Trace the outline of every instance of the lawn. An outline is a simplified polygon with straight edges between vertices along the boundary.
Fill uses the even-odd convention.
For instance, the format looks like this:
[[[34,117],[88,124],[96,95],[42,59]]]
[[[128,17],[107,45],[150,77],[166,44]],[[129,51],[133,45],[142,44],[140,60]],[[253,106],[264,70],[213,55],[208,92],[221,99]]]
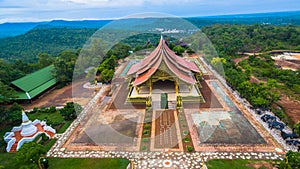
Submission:
[[[57,111],[53,113],[43,113],[39,112],[33,113],[29,113],[27,114],[30,120],[36,120],[34,119],[44,120],[46,119],[48,125],[50,125],[54,128],[55,128],[57,133],[62,133],[69,127],[72,122],[73,121],[65,120],[64,120],[63,116],[58,112],[60,111]]]
[[[95,158],[97,159],[89,158],[48,158],[49,162],[49,169],[101,169],[125,169],[129,163],[129,161],[125,159],[114,159],[106,158],[108,159],[103,159]],[[22,166],[23,165],[18,162],[16,162],[15,155],[14,153],[0,153],[0,167],[1,165],[7,168],[12,169],[16,169]]]
[[[56,131],[58,133],[64,133],[66,129],[70,126],[73,121],[65,121],[61,127],[59,127],[61,128]]]
[[[42,113],[38,112],[34,113],[27,113],[28,116],[31,121],[32,119],[32,121],[36,119],[42,120],[46,120],[45,119],[50,122],[55,124],[59,124],[63,122],[64,120],[60,113],[58,112],[60,111],[57,111],[53,113]]]
[[[49,169],[95,169],[125,169],[129,163],[129,161],[125,159],[112,159],[106,158],[108,159],[102,158],[104,159],[96,158],[49,158]]]
[[[4,166],[6,168],[13,169],[17,169],[21,166],[20,164],[16,162],[15,155],[14,153],[0,153],[0,167],[1,165]]]
[[[275,163],[275,161],[271,161],[255,160],[243,160],[240,159],[236,160],[209,160],[206,164],[209,169],[253,169],[257,168],[262,169],[269,169],[270,167],[273,168],[273,163]]]

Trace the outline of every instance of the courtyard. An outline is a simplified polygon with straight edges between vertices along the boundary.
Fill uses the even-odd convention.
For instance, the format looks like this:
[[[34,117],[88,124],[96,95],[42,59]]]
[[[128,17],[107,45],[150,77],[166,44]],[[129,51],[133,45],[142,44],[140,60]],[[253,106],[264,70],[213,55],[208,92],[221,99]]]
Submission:
[[[168,159],[174,161],[173,165],[178,167],[183,166],[187,166],[196,168],[200,167],[203,159],[207,160],[216,158],[227,159],[241,158],[254,159],[269,159],[273,158],[278,159],[282,158],[282,154],[275,151],[276,148],[284,149],[255,119],[218,80],[200,60],[196,61],[202,65],[201,69],[205,69],[204,80],[201,81],[201,87],[200,91],[205,101],[204,103],[191,102],[184,102],[181,108],[177,109],[172,96],[168,102],[170,106],[166,111],[158,106],[153,105],[152,108],[147,108],[145,104],[137,103],[129,103],[125,101],[129,94],[128,83],[124,75],[128,69],[126,65],[131,63],[127,61],[125,66],[120,66],[118,71],[112,84],[108,86],[104,86],[86,106],[84,110],[79,117],[63,135],[59,136],[59,140],[48,153],[49,156],[56,157],[87,157],[110,158],[126,158],[135,164],[149,167],[154,166],[162,168],[163,159]],[[160,98],[152,102],[160,102]],[[195,165],[192,161],[194,161],[200,165]]]

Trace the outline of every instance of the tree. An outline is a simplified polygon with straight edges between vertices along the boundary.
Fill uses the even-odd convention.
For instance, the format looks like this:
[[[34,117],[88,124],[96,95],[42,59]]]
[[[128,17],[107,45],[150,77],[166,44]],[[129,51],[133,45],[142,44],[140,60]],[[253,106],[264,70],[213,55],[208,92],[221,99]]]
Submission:
[[[0,77],[1,77],[0,81],[7,85],[9,85],[11,81],[12,81],[21,77],[25,75],[25,73],[21,71],[17,68],[13,67],[13,65],[8,63],[1,59],[0,60]]]
[[[118,43],[115,45],[106,53],[105,58],[111,57],[112,55],[116,56],[117,59],[121,59],[126,57],[130,55],[129,51],[132,50],[130,46],[127,44],[122,43]]]
[[[94,79],[96,75],[97,69],[95,67],[91,67],[88,71],[88,72],[85,77],[85,78],[90,79],[90,78]]]
[[[47,53],[39,53],[38,56],[38,66],[39,68],[43,68],[50,65],[54,62],[54,58],[50,55]]]
[[[79,72],[75,73],[74,70],[74,68],[78,54],[79,53],[77,53],[73,51],[65,51],[59,54],[59,55],[54,62],[54,65],[55,69],[53,73],[54,77],[58,80],[57,81],[63,85],[65,85],[70,82],[72,81],[73,75],[76,76],[78,76],[84,72]]]
[[[7,113],[8,114],[7,117],[7,121],[13,124],[20,124],[22,119],[22,113],[23,107],[16,103],[12,103],[14,104],[12,106],[8,108]]]
[[[226,59],[224,58],[214,57],[213,59],[212,57],[211,63],[216,70],[221,74],[223,75],[223,70],[224,72],[223,68],[223,65],[227,63]]]
[[[259,107],[264,108],[262,107],[267,107],[269,102],[265,99],[261,97],[257,97],[253,96],[250,101],[254,107]]]
[[[80,113],[82,111],[82,107],[78,104],[73,102],[67,102],[65,107],[59,110],[60,114],[64,117],[65,120],[72,120],[76,118],[78,113]]]
[[[0,81],[0,104],[7,103],[9,102],[11,98],[15,98],[16,97],[16,93],[12,88],[7,85],[6,85]]]
[[[286,153],[286,157],[285,160],[282,160],[279,167],[281,169],[299,169],[300,167],[300,152],[295,152],[289,151]]]
[[[29,142],[24,144],[23,145],[16,154],[16,159],[20,162],[29,164],[31,163],[35,164],[38,164],[38,161],[41,156],[42,155],[47,153],[46,148],[40,144],[33,142]]]
[[[114,70],[111,70],[105,69],[101,72],[100,76],[101,80],[101,82],[107,83],[112,80],[112,79],[114,76]]]
[[[181,56],[182,54],[185,50],[185,48],[184,48],[179,45],[176,46],[172,49],[176,54]]]
[[[298,134],[299,137],[300,135],[300,121],[298,121],[294,126],[294,132]]]

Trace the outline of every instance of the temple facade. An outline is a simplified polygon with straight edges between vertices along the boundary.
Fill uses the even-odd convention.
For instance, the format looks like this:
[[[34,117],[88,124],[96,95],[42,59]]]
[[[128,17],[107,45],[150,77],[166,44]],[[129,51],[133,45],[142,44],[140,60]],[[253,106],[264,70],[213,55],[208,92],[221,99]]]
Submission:
[[[155,94],[159,94],[163,93],[168,94],[169,101],[170,100],[176,101],[179,95],[185,101],[204,101],[204,100],[199,89],[201,86],[199,82],[202,78],[202,74],[201,72],[194,62],[188,61],[181,57],[175,54],[167,45],[165,41],[161,35],[160,42],[154,51],[150,55],[146,57],[138,63],[132,65],[127,73],[129,84],[130,91],[128,97],[128,102],[141,102],[147,100],[145,99],[151,97],[151,98],[155,97]]]

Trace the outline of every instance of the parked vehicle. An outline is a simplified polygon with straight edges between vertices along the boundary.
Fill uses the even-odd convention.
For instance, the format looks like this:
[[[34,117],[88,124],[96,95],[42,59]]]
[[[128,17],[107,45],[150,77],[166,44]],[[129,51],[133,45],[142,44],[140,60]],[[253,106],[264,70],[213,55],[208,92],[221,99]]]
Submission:
[[[264,114],[261,118],[264,122],[269,122],[267,121],[273,122],[271,121],[276,121],[276,117],[268,114]]]
[[[290,140],[286,140],[286,142],[287,144],[296,146],[300,145],[300,141],[298,140],[288,139]]]
[[[259,115],[263,114],[263,111],[259,109],[256,109],[255,112]]]
[[[276,120],[274,121],[268,121],[269,128],[273,129],[273,128],[277,129],[281,131],[285,128],[285,124],[277,121]]]
[[[283,131],[281,131],[281,135],[284,140],[286,140],[288,138],[292,139],[296,138],[300,138],[299,137],[296,133],[292,132],[293,133],[287,133]]]

